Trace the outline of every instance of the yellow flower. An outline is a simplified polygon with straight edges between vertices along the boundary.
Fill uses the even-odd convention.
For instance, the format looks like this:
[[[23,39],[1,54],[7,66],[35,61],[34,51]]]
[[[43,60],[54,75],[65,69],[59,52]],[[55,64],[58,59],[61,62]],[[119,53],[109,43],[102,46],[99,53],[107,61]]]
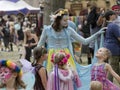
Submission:
[[[64,9],[64,12],[68,12],[68,9]]]
[[[65,13],[62,11],[59,12],[61,15]]]
[[[62,16],[60,15],[68,13],[68,10],[66,9],[59,11],[59,13],[55,15],[58,16]]]

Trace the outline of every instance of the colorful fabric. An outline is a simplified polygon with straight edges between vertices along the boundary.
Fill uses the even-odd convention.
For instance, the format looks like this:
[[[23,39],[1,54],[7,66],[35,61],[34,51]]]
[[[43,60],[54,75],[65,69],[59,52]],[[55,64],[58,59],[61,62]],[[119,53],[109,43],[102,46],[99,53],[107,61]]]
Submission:
[[[16,72],[21,76],[22,76],[22,70],[14,63],[9,60],[0,60],[0,67],[4,66],[9,68]]]
[[[120,90],[120,88],[118,87],[110,81],[107,79],[107,72],[105,70],[105,64],[101,64],[103,65],[95,65],[92,67],[92,71],[91,80],[94,81],[100,81],[103,85],[103,90]]]
[[[35,71],[34,66],[33,68],[31,64],[28,60],[24,59],[21,59],[19,60],[22,65],[22,68],[21,68],[23,72],[22,79],[24,81],[25,85],[27,85],[25,90],[33,90],[33,87],[35,83],[35,73],[34,75]],[[18,90],[19,90],[19,89],[18,88]],[[20,88],[20,90],[21,90],[21,89]]]
[[[35,75],[30,71],[25,73],[24,73],[22,77],[23,82],[24,80],[25,85],[27,85],[25,90],[33,90],[33,87],[35,83]],[[20,90],[22,89],[17,89]]]
[[[72,16],[68,18],[70,19],[69,20],[74,22],[77,27],[80,23],[81,25],[81,18],[82,20],[81,16]]]
[[[55,32],[55,30],[50,26],[52,25],[48,26],[43,30],[43,31],[40,39],[37,46],[41,46],[45,44],[46,40],[47,41],[47,45],[49,53],[48,57],[47,64],[44,65],[46,66],[48,71],[51,71],[52,69],[52,65],[50,61],[50,60],[52,53],[49,52],[54,52],[55,50],[66,49],[65,52],[68,48],[68,50],[72,56],[73,59],[74,57],[73,51],[71,38],[73,38],[77,41],[80,42],[85,45],[89,43],[97,37],[98,33],[97,33],[86,39],[85,39],[79,35],[71,28],[70,27],[66,28],[60,32]],[[76,90],[89,90],[89,88],[91,77],[91,65],[85,66],[83,66],[77,63],[75,60],[71,59],[70,61],[69,59],[71,66],[72,64],[73,69],[74,68],[74,66],[77,71],[80,79],[81,79],[82,87],[79,88],[81,89],[73,89]],[[96,59],[92,60],[95,62],[96,62]],[[104,28],[99,31],[102,31],[103,29],[107,29],[105,28]],[[95,49],[96,51],[96,48]],[[51,51],[52,50],[54,51]]]
[[[59,80],[59,86],[60,84],[59,89],[56,89],[59,90],[77,90],[75,89],[74,88],[74,82],[78,88],[82,85],[81,84],[79,77],[76,72],[72,71],[73,70],[68,70],[58,69],[58,74],[59,78],[58,76]],[[47,90],[56,90],[55,88],[55,82],[54,84],[55,79],[54,81],[55,77],[54,79],[55,73],[56,72],[51,72],[51,74],[49,76]]]
[[[58,52],[62,49],[55,49],[57,50],[53,49],[50,49],[48,53],[48,59],[46,64],[46,68],[48,72],[52,71],[53,67],[53,65],[51,61],[51,58],[52,54],[56,53],[54,52]],[[76,66],[75,63],[71,54],[70,53],[70,52],[67,48],[62,50],[66,51],[65,52],[70,54],[70,59],[69,57],[68,62],[75,70]]]

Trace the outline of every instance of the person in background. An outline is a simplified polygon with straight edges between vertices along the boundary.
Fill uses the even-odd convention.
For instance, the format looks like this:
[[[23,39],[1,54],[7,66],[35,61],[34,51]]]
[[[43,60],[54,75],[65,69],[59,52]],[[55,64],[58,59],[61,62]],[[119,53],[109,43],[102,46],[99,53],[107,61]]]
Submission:
[[[28,28],[26,28],[24,32],[24,40],[25,54],[25,60],[26,58],[29,62],[30,60],[30,58],[32,54],[32,48],[33,50],[35,46],[36,48],[38,41],[38,36],[37,38],[36,34],[32,34],[30,29]]]
[[[120,59],[120,29],[118,25],[114,23],[114,21],[116,18],[116,13],[112,11],[108,11],[105,13],[105,17],[108,23],[106,32],[105,33],[104,47],[105,47],[111,51],[112,55],[111,60],[110,58],[109,62],[115,72],[119,75],[120,75],[120,67],[119,63]],[[110,75],[109,74],[109,78],[112,82],[113,81],[113,77]]]
[[[17,41],[18,51],[19,51],[21,46],[22,46],[24,39],[24,35],[22,27],[22,21],[21,23],[20,18],[18,18],[15,20],[15,23],[14,27],[17,35],[17,39],[18,43]]]
[[[91,9],[90,13],[89,13],[87,18],[87,22],[90,26],[90,35],[92,35],[98,31],[99,31],[101,27],[97,25],[97,21],[100,15],[100,8],[99,8],[96,6],[92,6]],[[89,44],[89,47],[90,55],[88,55],[88,64],[91,64],[91,60],[93,56],[94,52],[94,48],[95,44],[94,41],[90,41],[92,42]],[[99,43],[99,38],[98,41]]]
[[[4,45],[5,48],[4,51],[10,51],[9,45],[10,39],[10,31],[7,27],[6,29],[6,26],[2,26],[2,33],[4,34],[2,34]]]
[[[26,28],[31,28],[31,24],[27,17],[25,17],[24,20],[22,30],[23,28],[23,32]]]
[[[15,32],[14,23],[15,22],[10,22],[10,26],[9,24],[10,28],[9,26],[10,33],[10,37],[9,39],[10,41],[10,45],[9,43],[10,47],[10,51],[13,51],[13,45],[15,38],[15,36],[17,36]]]
[[[2,40],[3,37],[2,36],[4,35],[2,31],[3,27],[2,28],[2,24],[0,24],[0,47],[1,51],[3,51]]]
[[[114,23],[118,25],[120,28],[120,15],[119,17],[120,13],[120,5],[114,5],[113,7],[112,5],[112,10],[116,13],[116,17],[117,17],[114,21]]]

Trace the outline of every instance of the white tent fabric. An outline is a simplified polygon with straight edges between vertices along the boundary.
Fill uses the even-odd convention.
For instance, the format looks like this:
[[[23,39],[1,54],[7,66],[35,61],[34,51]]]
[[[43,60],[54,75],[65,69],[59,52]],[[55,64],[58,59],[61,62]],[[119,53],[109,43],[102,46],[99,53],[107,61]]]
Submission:
[[[6,0],[0,0],[0,12],[12,11],[16,11],[24,9],[25,7],[18,6],[14,3]]]
[[[18,7],[22,7],[21,6],[26,8],[31,11],[37,11],[41,9],[37,8],[31,6],[24,1],[22,0],[18,0],[20,1],[16,2],[16,4]]]

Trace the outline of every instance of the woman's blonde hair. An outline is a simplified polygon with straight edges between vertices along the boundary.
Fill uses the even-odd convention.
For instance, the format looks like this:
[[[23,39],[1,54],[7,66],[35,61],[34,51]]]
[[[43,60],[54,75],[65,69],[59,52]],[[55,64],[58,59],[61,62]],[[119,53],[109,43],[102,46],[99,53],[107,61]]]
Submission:
[[[102,83],[98,81],[91,81],[90,88],[90,90],[103,90],[102,87],[103,89]]]
[[[106,51],[104,53],[107,57],[105,61],[105,62],[111,58],[111,54],[112,55],[110,50],[104,47],[101,47]]]

